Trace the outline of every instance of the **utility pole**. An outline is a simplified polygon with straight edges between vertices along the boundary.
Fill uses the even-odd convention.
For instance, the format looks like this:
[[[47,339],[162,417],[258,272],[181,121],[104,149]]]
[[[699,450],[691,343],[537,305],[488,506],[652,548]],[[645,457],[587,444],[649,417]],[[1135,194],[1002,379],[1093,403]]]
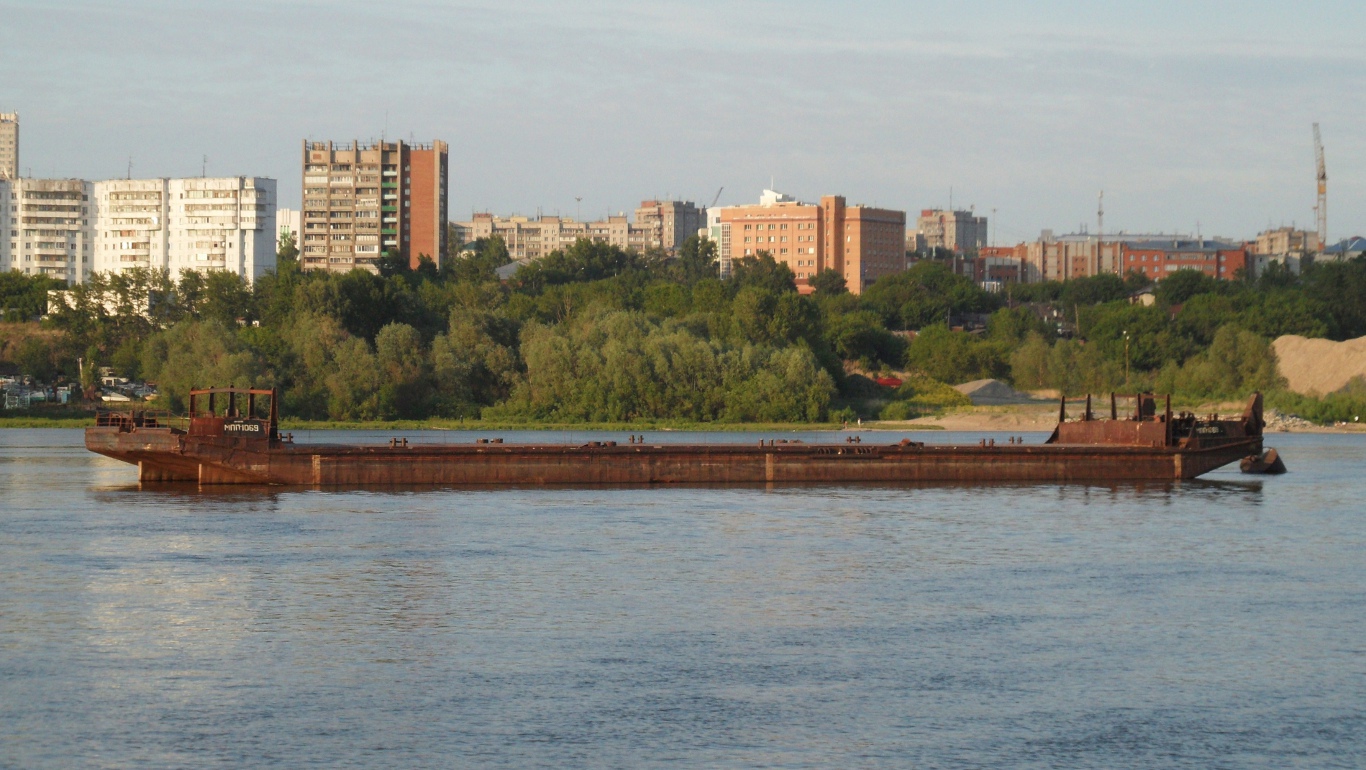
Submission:
[[[1313,125],[1313,132],[1316,160],[1317,184],[1317,200],[1315,208],[1319,246],[1320,251],[1327,247],[1327,224],[1326,197],[1327,179],[1325,158],[1319,125],[1316,121]]]
[[[1095,262],[1093,268],[1092,275],[1099,274],[1102,262],[1104,209],[1103,202],[1103,190],[1099,192],[1098,213],[1097,245]]]

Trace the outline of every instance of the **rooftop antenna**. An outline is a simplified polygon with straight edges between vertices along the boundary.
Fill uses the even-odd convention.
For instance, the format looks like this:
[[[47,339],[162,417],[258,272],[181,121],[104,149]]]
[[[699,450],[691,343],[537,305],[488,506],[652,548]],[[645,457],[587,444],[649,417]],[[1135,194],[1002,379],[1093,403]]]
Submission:
[[[990,243],[993,248],[996,246],[995,235],[995,223],[997,212],[997,208],[994,207],[991,209],[992,217],[989,223],[989,228],[991,233]]]
[[[201,174],[201,178],[206,177],[207,155],[202,156]]]
[[[131,180],[132,162],[132,156],[129,156],[127,168],[127,174],[126,179]]]
[[[582,221],[581,212],[581,206],[582,196],[575,196],[576,204],[576,221]]]
[[[949,211],[951,212],[954,210],[953,205],[953,188],[951,185],[949,193]]]

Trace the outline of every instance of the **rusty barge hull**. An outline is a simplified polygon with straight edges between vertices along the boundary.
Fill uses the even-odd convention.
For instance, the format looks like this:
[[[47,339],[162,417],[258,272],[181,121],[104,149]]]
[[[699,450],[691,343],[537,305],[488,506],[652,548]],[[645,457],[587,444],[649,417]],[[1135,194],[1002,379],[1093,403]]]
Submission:
[[[751,444],[649,444],[633,436],[631,443],[593,442],[579,446],[502,444],[500,440],[458,445],[425,445],[394,439],[387,446],[299,445],[278,431],[278,393],[273,390],[216,388],[191,392],[190,413],[184,430],[148,413],[104,413],[85,434],[89,450],[138,466],[140,482],[311,486],[316,487],[714,484],[794,484],[1168,481],[1190,479],[1262,452],[1262,410],[1260,394],[1253,397],[1241,418],[1229,419],[1172,413],[1170,402],[1160,416],[1152,396],[1136,395],[1133,415],[1121,420],[1112,394],[1109,420],[1095,419],[1089,397],[1081,420],[1067,420],[1066,400],[1061,401],[1058,427],[1043,446],[983,439],[979,445],[932,445],[904,440],[892,445],[868,445],[851,436],[845,444],[809,444],[772,440]],[[269,416],[257,417],[258,397],[269,400]]]
[[[1246,440],[1200,449],[1066,445],[947,446],[789,445],[640,445],[571,447],[555,445],[411,445],[407,447],[316,445],[258,448],[199,441],[187,436],[143,430],[133,433],[92,427],[87,434],[87,446],[94,451],[138,466],[140,481],[311,486],[395,486],[428,485],[473,486],[529,484],[566,485],[673,484],[993,482],[1169,481],[1196,477],[1260,451],[1260,440]]]

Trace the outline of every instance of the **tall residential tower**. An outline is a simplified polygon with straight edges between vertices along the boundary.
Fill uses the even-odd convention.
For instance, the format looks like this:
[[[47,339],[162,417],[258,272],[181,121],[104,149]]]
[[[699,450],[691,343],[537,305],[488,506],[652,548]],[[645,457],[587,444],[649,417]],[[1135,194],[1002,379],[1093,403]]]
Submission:
[[[19,175],[19,117],[17,113],[0,113],[0,179],[16,179]]]
[[[345,273],[357,267],[375,272],[380,255],[393,251],[415,269],[424,255],[439,265],[446,251],[448,172],[448,147],[446,143],[410,144],[403,142],[352,143],[348,145],[305,141],[303,147],[303,183],[302,240],[298,243],[303,269],[326,269]]]

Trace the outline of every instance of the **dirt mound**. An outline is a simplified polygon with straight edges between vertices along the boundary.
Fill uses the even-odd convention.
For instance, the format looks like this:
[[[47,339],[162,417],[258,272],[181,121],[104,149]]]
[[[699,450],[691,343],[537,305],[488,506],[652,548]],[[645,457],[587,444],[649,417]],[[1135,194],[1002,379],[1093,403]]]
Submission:
[[[1292,391],[1307,395],[1325,395],[1342,389],[1355,377],[1366,377],[1366,337],[1340,342],[1323,339],[1311,339],[1295,335],[1285,335],[1274,341],[1273,345],[1277,358],[1278,370]]]
[[[1002,405],[1031,403],[1035,400],[1027,393],[1023,393],[1012,388],[1005,383],[994,379],[982,379],[954,386],[954,389],[967,396],[974,406],[989,405]]]

